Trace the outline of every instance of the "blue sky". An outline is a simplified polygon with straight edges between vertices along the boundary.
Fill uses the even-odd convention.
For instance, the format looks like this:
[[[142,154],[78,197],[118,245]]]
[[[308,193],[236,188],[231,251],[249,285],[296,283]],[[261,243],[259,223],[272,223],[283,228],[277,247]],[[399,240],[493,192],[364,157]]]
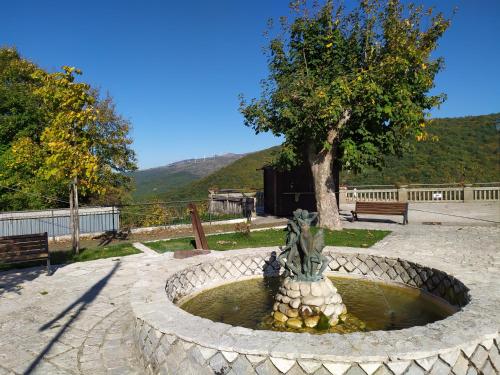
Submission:
[[[181,1],[141,0],[87,0],[83,2],[24,0],[2,2],[0,14],[0,45],[16,46],[23,56],[50,70],[55,70],[64,65],[76,66],[84,71],[84,79],[115,98],[119,112],[132,121],[134,145],[141,168],[153,167],[183,159],[232,152],[239,153],[257,150],[279,143],[279,139],[266,134],[256,136],[251,129],[244,127],[242,118],[238,111],[238,94],[243,93],[249,97],[259,95],[259,81],[267,75],[266,62],[261,50],[266,41],[262,34],[268,18],[288,14],[287,0],[257,0],[249,1],[227,0],[210,1],[202,0]],[[446,59],[446,69],[437,77],[437,91],[446,93],[449,99],[433,116],[444,117],[483,114],[500,111],[500,0],[416,0],[426,5],[439,4],[440,9],[450,11],[457,5],[458,11],[448,32],[442,39],[436,54]]]

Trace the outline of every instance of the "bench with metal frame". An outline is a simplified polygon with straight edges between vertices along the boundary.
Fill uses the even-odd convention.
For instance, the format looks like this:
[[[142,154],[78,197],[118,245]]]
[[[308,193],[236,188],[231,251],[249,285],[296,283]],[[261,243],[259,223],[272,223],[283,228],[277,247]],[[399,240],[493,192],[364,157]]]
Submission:
[[[388,215],[403,215],[403,225],[408,224],[408,203],[390,202],[363,202],[357,201],[356,203],[355,210],[351,211],[352,215],[352,221],[358,220],[358,214]]]
[[[47,272],[50,276],[51,271],[48,241],[48,236],[46,232],[45,233],[21,235],[0,237],[0,264],[6,265],[16,264],[39,261],[46,261],[47,265]]]

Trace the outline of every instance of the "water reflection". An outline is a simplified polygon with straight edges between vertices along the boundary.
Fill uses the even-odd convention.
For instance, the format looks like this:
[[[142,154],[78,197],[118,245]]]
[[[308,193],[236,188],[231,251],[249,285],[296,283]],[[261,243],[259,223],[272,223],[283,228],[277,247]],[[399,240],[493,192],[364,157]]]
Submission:
[[[344,323],[330,329],[329,332],[347,333],[355,331],[392,330],[423,325],[445,318],[455,312],[455,308],[444,301],[426,293],[418,289],[368,280],[337,277],[330,277],[341,295],[349,313],[349,319]],[[285,328],[273,327],[270,315],[274,301],[274,296],[277,292],[280,285],[280,279],[276,277],[267,277],[236,282],[205,291],[195,296],[181,305],[183,309],[191,313],[211,320],[253,329],[275,329],[282,330]],[[309,329],[301,329],[301,331],[312,331]]]

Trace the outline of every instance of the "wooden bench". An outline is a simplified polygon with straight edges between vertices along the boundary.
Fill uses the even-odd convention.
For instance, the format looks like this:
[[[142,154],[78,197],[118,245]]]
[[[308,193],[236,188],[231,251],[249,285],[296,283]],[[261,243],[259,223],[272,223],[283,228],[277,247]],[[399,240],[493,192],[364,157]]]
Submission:
[[[356,202],[355,210],[351,211],[352,215],[352,221],[358,220],[358,213],[364,214],[387,215],[403,215],[403,225],[408,224],[408,203],[386,202]]]
[[[48,236],[46,232],[46,233],[0,237],[0,264],[16,264],[37,261],[47,261],[47,273],[50,274],[50,261],[48,243]]]

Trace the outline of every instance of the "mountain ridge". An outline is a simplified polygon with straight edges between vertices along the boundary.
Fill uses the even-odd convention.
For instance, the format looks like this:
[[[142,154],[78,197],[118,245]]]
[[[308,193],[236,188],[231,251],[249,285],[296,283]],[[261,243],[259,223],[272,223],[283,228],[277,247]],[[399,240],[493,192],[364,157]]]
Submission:
[[[137,201],[140,200],[154,199],[159,195],[178,188],[212,173],[246,155],[245,154],[226,153],[228,154],[216,155],[205,158],[195,158],[178,161],[162,166],[139,170],[131,174],[135,182],[135,190],[132,194],[133,199]]]
[[[351,185],[374,185],[407,183],[419,183],[496,182],[500,181],[500,132],[495,124],[500,123],[500,112],[486,115],[433,119],[427,128],[430,135],[440,138],[437,142],[428,141],[424,142],[411,141],[414,149],[400,158],[388,155],[385,159],[385,167],[380,170],[369,168],[357,175],[344,170],[341,174],[341,183]],[[215,188],[223,189],[232,188],[247,190],[258,190],[263,188],[263,180],[261,168],[272,161],[280,146],[275,147],[243,155],[236,160],[200,178],[194,177],[178,186],[156,195],[156,199],[166,200],[205,199],[208,195],[208,189]]]

